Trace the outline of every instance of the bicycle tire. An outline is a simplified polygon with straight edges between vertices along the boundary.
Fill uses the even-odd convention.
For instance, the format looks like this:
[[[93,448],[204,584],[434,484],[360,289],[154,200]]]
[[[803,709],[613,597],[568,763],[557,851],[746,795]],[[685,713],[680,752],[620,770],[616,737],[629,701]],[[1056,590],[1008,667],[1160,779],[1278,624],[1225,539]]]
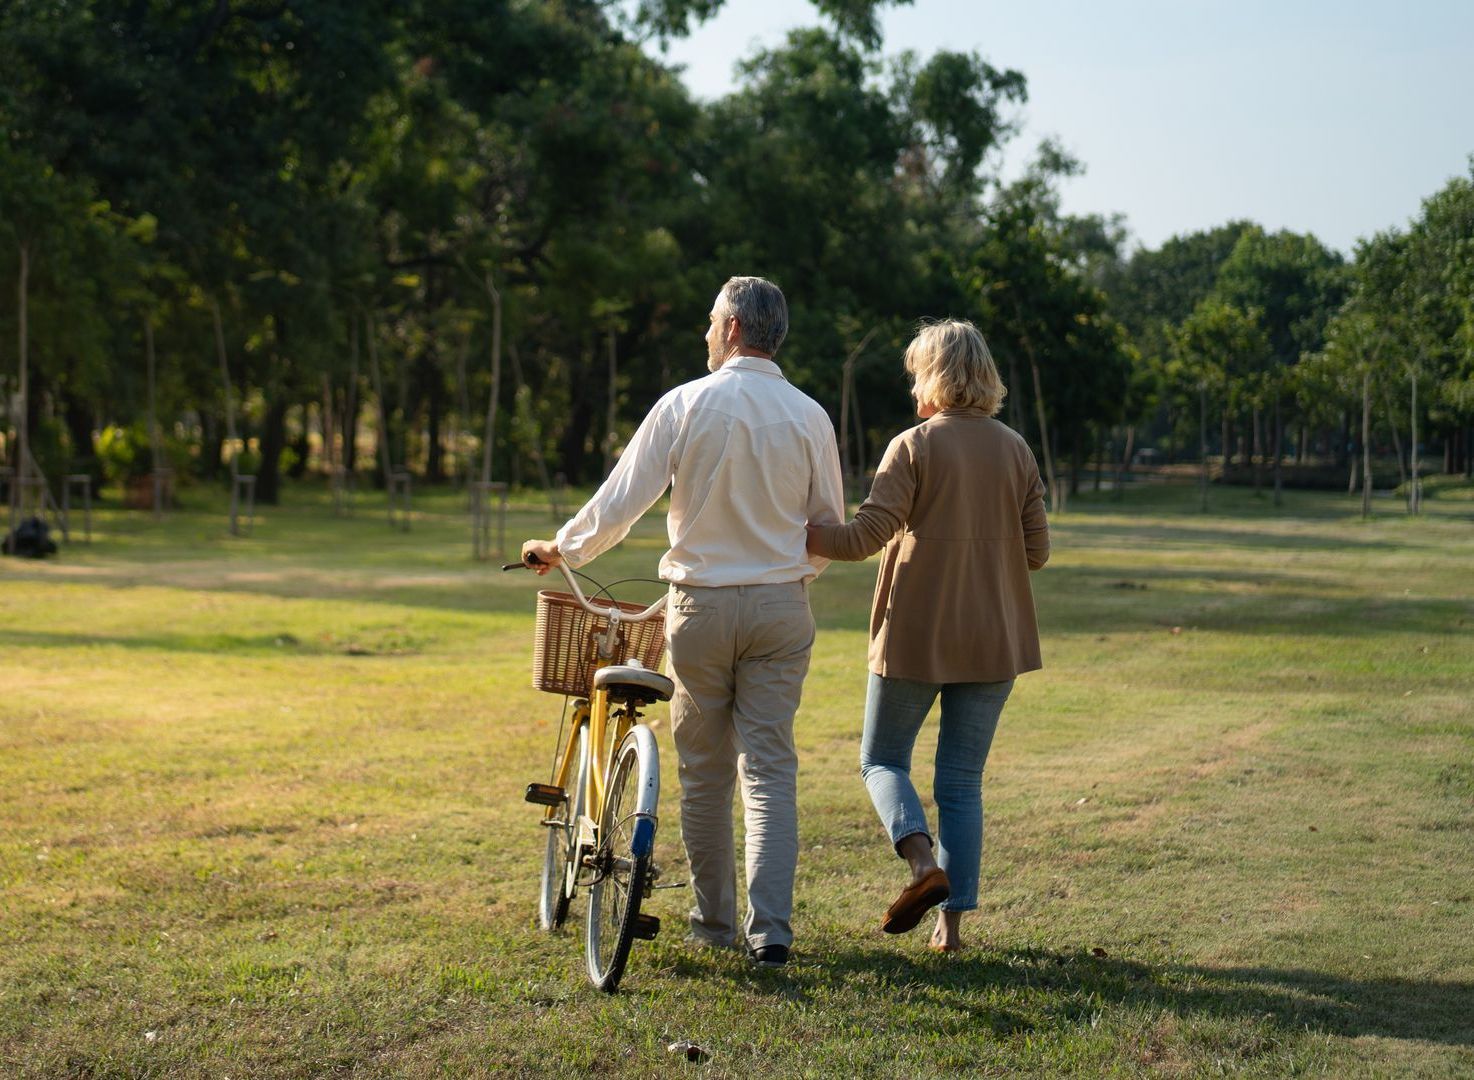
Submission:
[[[564,924],[574,894],[577,868],[574,859],[579,817],[583,814],[587,769],[587,724],[579,723],[570,731],[569,738],[578,741],[577,764],[572,790],[566,793],[563,805],[564,822],[562,826],[543,826],[547,834],[539,896],[538,923],[540,928],[550,932],[558,929]]]
[[[642,773],[641,744],[632,731],[620,747],[612,773],[599,834],[601,877],[590,887],[586,929],[586,962],[589,978],[600,991],[615,993],[625,970],[649,878],[653,845],[653,831],[646,839],[644,853],[635,852],[635,831],[638,820],[635,816],[638,781]]]

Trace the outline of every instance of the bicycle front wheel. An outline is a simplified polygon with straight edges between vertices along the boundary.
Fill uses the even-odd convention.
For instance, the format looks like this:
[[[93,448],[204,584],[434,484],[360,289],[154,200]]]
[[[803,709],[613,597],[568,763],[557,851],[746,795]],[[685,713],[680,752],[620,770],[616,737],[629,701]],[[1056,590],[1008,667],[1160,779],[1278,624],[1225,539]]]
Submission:
[[[654,739],[646,728],[633,729],[619,748],[600,825],[598,859],[599,876],[590,889],[586,928],[586,959],[589,978],[601,990],[612,993],[618,988],[633,941],[641,929],[640,906],[651,883],[651,868],[655,823],[655,798],[658,794],[658,764]]]
[[[587,746],[587,724],[579,723],[568,736],[576,742],[575,766],[571,790],[566,790],[562,805],[553,809],[552,814],[559,815],[558,822],[545,822],[544,827],[547,833],[538,909],[538,921],[541,929],[551,931],[562,926],[567,916],[577,875],[576,850],[579,817],[583,814],[588,761]]]

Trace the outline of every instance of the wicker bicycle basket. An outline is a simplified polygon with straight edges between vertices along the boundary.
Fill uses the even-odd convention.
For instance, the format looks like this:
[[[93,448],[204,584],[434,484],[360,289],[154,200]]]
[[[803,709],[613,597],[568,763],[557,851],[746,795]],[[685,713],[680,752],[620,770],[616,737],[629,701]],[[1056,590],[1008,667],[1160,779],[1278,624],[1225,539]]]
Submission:
[[[596,635],[606,632],[609,621],[607,615],[592,615],[582,609],[571,594],[545,590],[538,593],[533,669],[533,686],[538,690],[564,695],[588,695],[597,659]],[[661,668],[665,646],[664,616],[663,612],[642,623],[621,622],[614,660],[620,664],[632,658],[654,672]],[[645,610],[643,605],[621,602],[616,605],[622,613],[637,614]],[[590,603],[608,609],[613,602],[601,598]]]

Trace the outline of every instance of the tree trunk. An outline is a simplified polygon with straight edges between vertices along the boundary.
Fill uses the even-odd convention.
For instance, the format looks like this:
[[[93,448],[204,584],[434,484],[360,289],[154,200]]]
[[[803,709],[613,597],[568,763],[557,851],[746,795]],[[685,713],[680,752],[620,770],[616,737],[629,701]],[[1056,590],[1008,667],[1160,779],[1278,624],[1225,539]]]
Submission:
[[[87,402],[64,389],[60,395],[64,422],[68,433],[72,454],[70,472],[87,472],[92,492],[96,494],[102,483],[102,474],[96,451],[94,438],[95,414]]]
[[[1284,426],[1282,418],[1282,398],[1277,394],[1274,404],[1273,423],[1273,505],[1277,507],[1282,506],[1282,469]]]
[[[225,404],[226,434],[229,445],[230,461],[230,474],[233,486],[239,473],[236,419],[234,391],[229,372],[221,315],[218,303],[214,298],[210,300],[217,351],[217,355],[223,385]]]
[[[856,448],[859,465],[852,467],[849,441],[851,425],[851,415],[853,410],[858,430],[858,403],[854,383],[854,370],[860,355],[879,328],[875,327],[869,331],[847,357],[842,366],[840,416],[838,428],[839,451],[844,483],[845,499],[850,498],[852,493],[858,493],[864,469],[863,456],[863,447],[858,436]],[[1010,406],[1010,419],[1012,419],[1012,406]]]
[[[1409,459],[1411,478],[1409,493],[1409,511],[1414,514],[1421,513],[1421,484],[1419,476],[1418,419],[1418,409],[1417,404],[1418,390],[1417,369],[1410,369],[1411,396],[1410,419],[1410,440]]]
[[[562,471],[570,484],[580,484],[585,474],[586,445],[593,422],[593,409],[589,396],[589,368],[591,364],[592,344],[586,340],[570,379],[570,407],[567,421],[558,445]]]
[[[14,530],[24,509],[23,493],[24,489],[23,479],[29,455],[29,438],[27,417],[29,409],[28,332],[28,283],[30,263],[29,245],[22,241],[19,245],[19,266],[17,288],[18,363],[19,367],[18,395],[20,404],[17,414],[16,446],[11,462],[10,493],[10,531]]]
[[[287,471],[287,476],[295,480],[300,480],[305,476],[308,468],[311,448],[309,433],[311,404],[301,404],[301,424],[296,438],[291,445],[295,459]]]
[[[318,466],[321,473],[331,476],[338,464],[339,456],[337,449],[337,409],[331,377],[324,371],[321,378],[320,420],[321,450]]]
[[[163,458],[159,425],[157,414],[156,360],[154,335],[151,318],[145,315],[143,322],[145,344],[148,406],[148,422],[151,453],[151,468],[153,473],[152,494],[152,510],[156,520],[162,517],[164,489],[160,472],[163,467]]]
[[[342,404],[341,419],[341,436],[342,440],[341,463],[346,475],[352,477],[358,468],[358,441],[360,429],[359,403],[354,378],[340,390]]]
[[[1120,499],[1124,494],[1124,483],[1131,467],[1131,459],[1133,454],[1136,429],[1135,425],[1127,425],[1126,430],[1125,445],[1116,474],[1113,498]]]
[[[1264,441],[1262,437],[1262,417],[1260,407],[1256,403],[1251,410],[1251,426],[1250,435],[1251,441],[1250,454],[1253,476],[1253,488],[1256,496],[1262,494],[1262,480],[1264,449]]]
[[[1200,384],[1200,508],[1205,512],[1208,508],[1208,494],[1209,472],[1207,436],[1207,405],[1206,384]]]
[[[284,391],[278,391],[268,404],[264,421],[260,446],[260,464],[257,475],[256,498],[258,502],[276,506],[280,500],[280,457],[285,445],[285,420],[288,407],[287,396]]]
[[[224,426],[218,414],[213,411],[201,409],[200,413],[201,431],[201,444],[199,462],[199,478],[209,481],[218,480],[221,471],[225,439]]]
[[[1381,390],[1393,441],[1397,461],[1399,484],[1404,486],[1407,482],[1407,472],[1404,464],[1402,443],[1390,397],[1385,386],[1381,386]]]
[[[540,481],[545,492],[552,494],[552,482],[542,448],[542,433],[531,413],[530,404],[528,400],[530,392],[524,393],[525,382],[517,347],[513,344],[508,347],[509,358],[512,364],[515,387],[515,402],[520,413],[525,409],[524,424],[528,437],[529,448],[538,471]]]
[[[603,477],[608,477],[613,470],[617,417],[617,387],[618,369],[615,330],[611,323],[606,332],[607,344],[607,373],[608,385],[603,452]]]
[[[388,488],[392,471],[392,461],[387,409],[384,395],[382,379],[377,357],[376,338],[376,330],[372,316],[365,310],[364,317],[364,331],[370,362],[371,377],[378,406],[378,422],[377,441],[379,449],[379,463],[381,471],[381,486]]]
[[[1009,349],[1009,354],[1010,382],[1009,380],[1008,413],[1009,422],[1020,435],[1026,437],[1025,429],[1026,411],[1024,406],[1023,389],[1019,377],[1016,350]]]
[[[501,376],[502,324],[503,311],[501,294],[495,287],[491,273],[487,270],[484,281],[492,306],[491,382],[484,428],[481,480],[486,483],[491,481],[499,390]],[[519,373],[517,382],[520,390],[521,380]]]
[[[343,430],[344,441],[342,463],[347,475],[352,476],[357,469],[358,447],[358,438],[360,419],[359,321],[355,313],[349,315],[350,373],[345,390]]]
[[[838,428],[838,448],[841,465],[844,495],[846,501],[852,498],[855,487],[854,482],[855,478],[851,469],[849,449],[849,428],[850,398],[852,382],[852,361],[848,358],[842,366],[840,412]]]
[[[1362,425],[1361,431],[1362,443],[1362,515],[1365,520],[1370,514],[1372,479],[1370,433],[1371,400],[1370,383],[1370,370],[1364,372],[1363,384]]]
[[[426,435],[426,482],[431,483],[441,483],[445,480],[443,436],[445,401],[443,380],[438,362],[429,358],[422,372],[428,381],[426,388],[428,409]]]
[[[1039,444],[1045,460],[1045,481],[1049,489],[1052,513],[1061,513],[1064,495],[1057,482],[1042,390],[1042,382],[1037,357],[1028,335],[1022,335],[1021,341],[1026,353],[1031,370],[1036,418],[1039,430]],[[1022,312],[1016,299],[1014,304],[1018,324],[1023,325]]]

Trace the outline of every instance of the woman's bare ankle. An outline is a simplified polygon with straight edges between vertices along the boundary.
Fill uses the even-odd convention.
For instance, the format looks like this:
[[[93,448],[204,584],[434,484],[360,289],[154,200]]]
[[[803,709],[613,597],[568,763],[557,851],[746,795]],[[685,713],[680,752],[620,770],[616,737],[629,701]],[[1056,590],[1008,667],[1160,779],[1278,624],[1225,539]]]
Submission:
[[[927,834],[918,832],[909,835],[901,839],[896,846],[897,853],[907,862],[911,872],[913,884],[937,868],[931,841]]]
[[[962,913],[943,910],[938,912],[937,922],[931,939],[934,946],[951,950],[961,948],[960,921]]]

